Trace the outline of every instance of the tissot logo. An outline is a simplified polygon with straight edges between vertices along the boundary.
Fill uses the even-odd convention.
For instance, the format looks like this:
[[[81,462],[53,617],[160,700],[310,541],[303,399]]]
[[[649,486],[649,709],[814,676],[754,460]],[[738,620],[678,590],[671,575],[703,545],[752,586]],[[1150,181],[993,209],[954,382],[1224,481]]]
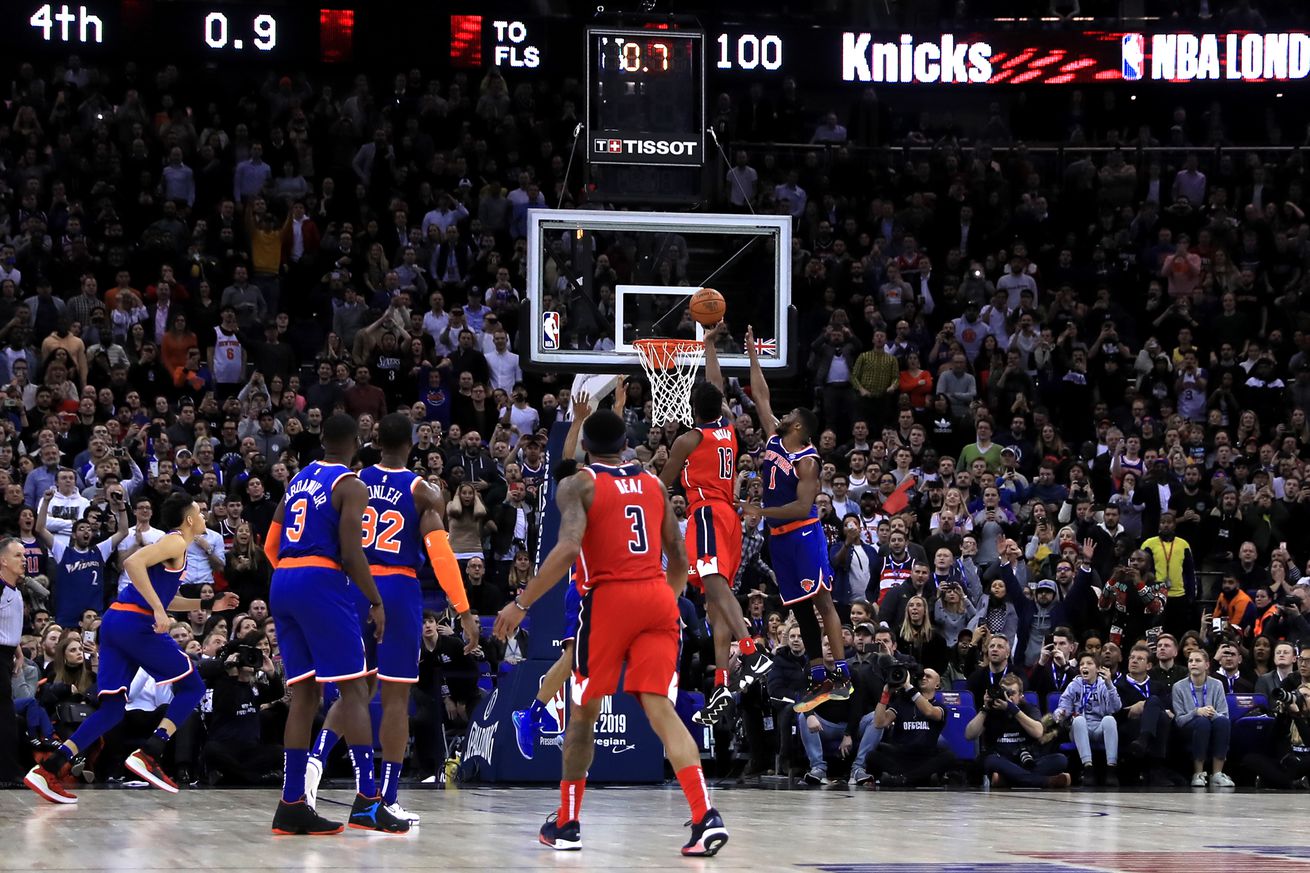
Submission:
[[[698,142],[694,140],[679,141],[675,140],[619,139],[595,138],[593,142],[593,152],[597,154],[616,154],[631,155],[695,157],[699,146]]]

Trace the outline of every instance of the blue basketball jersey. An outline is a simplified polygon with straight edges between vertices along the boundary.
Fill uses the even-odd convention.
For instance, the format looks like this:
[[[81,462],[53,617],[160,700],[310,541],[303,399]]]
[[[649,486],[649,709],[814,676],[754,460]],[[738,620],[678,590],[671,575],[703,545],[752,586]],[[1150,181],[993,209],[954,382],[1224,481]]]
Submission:
[[[185,563],[176,570],[168,568],[164,562],[147,567],[148,579],[160,602],[166,609],[176,596],[181,585],[185,580]],[[149,606],[133,584],[129,584],[120,593],[116,601],[149,610]],[[170,535],[177,531],[169,531]]]
[[[111,541],[107,540],[83,552],[70,545],[63,549],[57,562],[57,576],[54,590],[56,606],[55,621],[65,628],[80,622],[82,612],[89,608],[100,611],[104,604],[104,581],[107,575],[105,565],[106,555],[111,553]]]
[[[779,436],[773,435],[767,442],[760,463],[760,475],[764,481],[763,506],[767,508],[780,506],[796,501],[799,479],[796,466],[803,458],[814,458],[817,464],[819,456],[812,444],[794,453],[787,452]],[[795,520],[784,520],[766,519],[767,526],[773,528],[796,523]],[[818,518],[817,507],[811,507],[809,517]]]
[[[421,540],[420,514],[414,498],[414,492],[422,480],[414,472],[375,465],[361,470],[359,477],[368,488],[369,498],[362,526],[364,553],[369,564],[418,569],[425,560]]]
[[[338,482],[345,477],[356,475],[344,465],[315,461],[303,468],[294,478],[286,490],[282,533],[278,555],[279,559],[301,557],[320,557],[339,562],[341,558],[339,535],[339,514],[332,502],[332,492]]]

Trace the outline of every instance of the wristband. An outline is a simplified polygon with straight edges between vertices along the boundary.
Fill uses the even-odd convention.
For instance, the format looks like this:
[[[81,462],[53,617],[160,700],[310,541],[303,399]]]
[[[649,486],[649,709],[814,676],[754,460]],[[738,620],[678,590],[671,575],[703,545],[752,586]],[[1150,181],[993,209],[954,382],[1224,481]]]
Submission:
[[[1018,705],[1010,701],[1007,705],[1007,710],[1010,715],[1016,715],[1021,711]]]
[[[915,691],[911,697],[911,701],[917,703],[922,696],[921,692]]]
[[[885,689],[882,694],[880,699],[880,703],[885,706],[889,704],[891,697],[890,690]]]
[[[199,599],[201,608],[211,612],[216,598],[212,597]]]
[[[523,605],[520,601],[518,595],[516,595],[513,600],[514,605],[524,613],[528,612],[529,607]]]

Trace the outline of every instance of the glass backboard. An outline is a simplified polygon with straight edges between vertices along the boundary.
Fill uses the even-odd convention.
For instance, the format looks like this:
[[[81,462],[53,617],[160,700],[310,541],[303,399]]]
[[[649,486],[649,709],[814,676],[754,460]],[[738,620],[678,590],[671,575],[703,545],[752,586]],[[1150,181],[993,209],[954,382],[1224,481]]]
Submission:
[[[748,324],[754,327],[764,369],[781,373],[792,371],[791,339],[795,328],[791,297],[791,219],[787,216],[765,216],[576,210],[534,210],[529,213],[527,317],[521,319],[523,366],[575,372],[641,372],[632,342],[642,338],[700,338],[704,332],[687,313],[688,298],[702,287],[713,287],[724,296],[730,336],[720,343],[720,359],[725,370],[748,367],[743,340]]]

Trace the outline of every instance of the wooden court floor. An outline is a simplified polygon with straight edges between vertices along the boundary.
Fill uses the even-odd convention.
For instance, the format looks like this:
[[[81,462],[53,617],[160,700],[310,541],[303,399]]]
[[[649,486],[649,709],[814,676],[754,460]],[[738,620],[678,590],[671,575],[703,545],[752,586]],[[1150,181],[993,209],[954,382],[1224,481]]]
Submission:
[[[154,790],[84,789],[74,808],[44,804],[28,792],[0,792],[0,870],[444,870],[448,871],[601,870],[827,871],[831,873],[1068,873],[1072,871],[1130,871],[1136,873],[1220,873],[1310,871],[1310,795],[1277,793],[1137,792],[1032,792],[811,790],[715,790],[713,798],[730,828],[731,841],[715,859],[683,859],[677,851],[686,838],[687,807],[677,788],[595,788],[587,791],[582,816],[584,850],[559,854],[536,843],[536,830],[559,797],[553,789],[479,788],[443,791],[416,787],[402,792],[402,803],[424,817],[420,827],[410,835],[389,837],[350,830],[339,836],[314,838],[272,837],[267,830],[277,794],[271,790],[190,790],[173,797]],[[344,803],[348,792],[325,789],[323,799]],[[344,816],[349,810],[330,802],[323,809]]]

